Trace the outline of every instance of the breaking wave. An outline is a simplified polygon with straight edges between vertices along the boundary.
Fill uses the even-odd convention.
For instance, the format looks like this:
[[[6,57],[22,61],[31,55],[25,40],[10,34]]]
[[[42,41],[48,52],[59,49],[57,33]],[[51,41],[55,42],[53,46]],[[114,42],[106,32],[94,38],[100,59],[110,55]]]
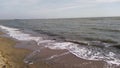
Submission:
[[[41,37],[37,36],[34,36],[30,34],[26,33],[23,32],[19,29],[8,27],[1,25],[0,24],[0,28],[6,31],[7,34],[11,37],[16,39],[20,41],[35,41],[37,44],[37,46],[41,46],[47,48],[58,50],[59,48],[59,50],[63,50],[64,49],[69,51],[66,53],[64,53],[60,55],[54,55],[47,59],[52,59],[52,58],[64,55],[68,53],[69,52],[76,56],[77,57],[88,60],[97,60],[108,62],[106,63],[111,64],[120,65],[120,50],[117,49],[112,47],[102,47],[104,48],[94,46],[86,45],[79,44],[72,42],[59,41],[48,39],[43,39],[42,35]],[[40,45],[43,44],[45,45]]]

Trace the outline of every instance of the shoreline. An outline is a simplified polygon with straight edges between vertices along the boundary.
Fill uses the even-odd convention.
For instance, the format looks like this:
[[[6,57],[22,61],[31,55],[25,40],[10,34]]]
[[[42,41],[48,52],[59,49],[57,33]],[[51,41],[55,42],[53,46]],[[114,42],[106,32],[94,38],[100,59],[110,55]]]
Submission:
[[[70,53],[67,54],[62,56],[62,55],[59,57],[60,56],[52,58],[50,58],[53,56],[59,54],[57,55],[62,54],[66,52],[66,50],[52,50],[47,48],[42,50],[41,51],[40,57],[39,55],[38,58],[39,56],[38,60],[40,59],[40,61],[37,61],[36,62],[32,64],[24,63],[24,61],[23,61],[27,55],[28,57],[28,55],[33,52],[29,50],[29,49],[17,47],[13,47],[17,44],[17,40],[16,42],[14,39],[6,37],[2,37],[1,35],[0,40],[0,44],[1,42],[0,48],[0,52],[3,52],[1,53],[0,53],[0,57],[3,57],[1,58],[0,59],[4,60],[2,61],[0,61],[0,62],[4,62],[3,63],[0,68],[74,68],[72,67],[76,68],[83,67],[83,68],[88,67],[92,67],[91,68],[95,66],[95,65],[92,64],[101,64],[101,62],[96,62],[95,60],[95,62],[82,59],[78,58]],[[48,58],[48,60],[43,60],[46,58]],[[19,44],[18,46],[22,45],[19,43],[18,43]],[[33,55],[33,57],[32,60],[34,57]],[[4,34],[3,32],[2,34]],[[50,55],[51,57],[49,57]],[[99,67],[101,68],[101,66]],[[87,63],[87,66],[86,65]]]
[[[2,37],[2,33],[3,34],[5,33],[0,32],[0,36],[1,34],[0,39],[0,68],[35,68],[33,67],[38,68],[39,68],[39,66],[43,67],[44,68],[50,68],[49,65],[48,65],[44,62],[32,64],[30,65],[23,62],[25,61],[23,61],[26,56],[31,53],[31,51],[27,49],[22,48],[18,48],[14,47],[17,43],[16,41],[10,38],[6,37]]]
[[[24,58],[26,54],[30,53],[30,51],[28,50],[22,49],[14,48],[14,45],[16,45],[16,41],[12,40],[11,38],[3,37],[1,35],[0,40],[0,44],[1,42],[0,48],[1,56],[3,59],[4,57],[6,61],[4,61],[4,63],[2,67],[0,68],[21,68],[22,65],[25,65],[26,67],[26,64],[22,63],[22,60],[20,60]],[[21,66],[20,67],[20,65],[21,65]]]
[[[58,55],[62,53],[64,53],[67,51],[65,50],[52,50],[47,48],[43,49],[41,49],[40,53],[38,53],[39,55],[37,57],[38,61],[40,58],[41,60],[34,63],[35,64],[28,64],[23,62],[25,61],[23,61],[27,55],[28,56],[31,52],[32,54],[32,49],[31,51],[28,47],[28,50],[26,46],[26,48],[24,48],[25,46],[22,44],[18,43],[17,40],[15,40],[9,37],[4,37],[0,36],[0,44],[1,42],[0,49],[1,53],[2,51],[2,56],[4,56],[6,61],[4,62],[8,64],[5,64],[6,67],[3,66],[2,68],[82,68],[80,67],[85,68],[87,67],[92,68],[104,68],[104,66],[108,66],[106,67],[110,66],[105,63],[106,62],[101,61],[97,61],[87,60],[79,58],[78,58],[74,55],[70,53],[66,55],[55,58],[51,59],[53,60],[49,60],[47,61],[43,59],[45,59],[49,57],[50,57],[54,56],[58,54]],[[27,44],[30,48],[30,46],[33,47],[35,46],[32,46],[36,44],[31,44],[32,42],[28,44]],[[16,45],[17,43],[20,44],[16,46],[18,46],[20,47],[15,47]],[[34,60],[34,56],[33,55],[32,60]],[[3,34],[5,33],[0,33]],[[22,47],[23,45],[23,48]],[[36,60],[36,57],[35,58]]]

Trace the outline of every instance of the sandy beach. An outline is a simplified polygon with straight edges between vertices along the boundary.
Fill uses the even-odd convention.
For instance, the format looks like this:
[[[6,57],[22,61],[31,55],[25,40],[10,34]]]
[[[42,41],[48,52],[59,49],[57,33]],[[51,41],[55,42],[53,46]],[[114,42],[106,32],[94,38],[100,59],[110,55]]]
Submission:
[[[49,68],[49,67],[46,63],[42,62],[38,63],[39,64],[35,64],[29,65],[30,64],[25,64],[23,61],[26,55],[27,56],[31,51],[30,50],[18,48],[14,48],[14,46],[15,46],[17,42],[9,38],[5,37],[2,37],[1,35],[0,40],[0,68],[39,68],[40,67],[45,68]],[[0,34],[3,34],[1,31]]]
[[[36,44],[35,45],[34,41],[28,42],[21,42],[13,39],[11,38],[1,36],[3,35],[5,34],[1,32],[0,33],[1,34],[0,39],[0,59],[1,65],[0,63],[0,68],[109,68],[112,66],[102,61],[98,61],[86,60],[78,58],[74,55],[66,50],[52,50],[48,48],[44,48],[39,51],[41,52],[39,52],[34,55],[34,54],[31,56],[30,57],[31,53],[35,53],[31,51],[33,50],[31,49],[35,49],[38,47],[34,48]],[[118,66],[114,66],[113,64],[113,68],[119,68]],[[28,62],[26,63],[23,61],[28,60],[29,60],[29,64]]]

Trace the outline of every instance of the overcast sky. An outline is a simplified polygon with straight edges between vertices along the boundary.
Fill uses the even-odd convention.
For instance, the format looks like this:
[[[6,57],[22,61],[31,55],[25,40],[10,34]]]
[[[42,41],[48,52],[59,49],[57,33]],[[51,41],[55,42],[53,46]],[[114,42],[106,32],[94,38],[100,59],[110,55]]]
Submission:
[[[66,18],[77,17],[93,17],[110,16],[120,16],[120,0],[0,0],[0,19],[11,18],[9,19],[20,18],[64,18],[68,17]]]

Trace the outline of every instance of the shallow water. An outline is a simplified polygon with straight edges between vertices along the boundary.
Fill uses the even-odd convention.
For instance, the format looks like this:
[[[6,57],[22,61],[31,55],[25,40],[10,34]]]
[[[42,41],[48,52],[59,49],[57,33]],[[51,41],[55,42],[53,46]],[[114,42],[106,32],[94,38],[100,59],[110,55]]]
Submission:
[[[96,18],[84,19],[80,19],[78,18],[74,19],[70,18],[72,19],[46,19],[28,20],[4,20],[0,21],[1,26],[0,27],[0,28],[5,30],[8,35],[20,41],[34,41],[38,44],[35,44],[40,48],[39,50],[43,48],[47,48],[55,50],[65,50],[69,51],[66,53],[71,53],[77,57],[88,60],[95,60],[104,61],[109,64],[118,65],[119,67],[120,63],[120,51],[119,47],[120,35],[120,18]],[[53,58],[57,56],[58,55],[54,55],[49,58]],[[36,54],[36,50],[32,52],[34,53],[35,52]]]

